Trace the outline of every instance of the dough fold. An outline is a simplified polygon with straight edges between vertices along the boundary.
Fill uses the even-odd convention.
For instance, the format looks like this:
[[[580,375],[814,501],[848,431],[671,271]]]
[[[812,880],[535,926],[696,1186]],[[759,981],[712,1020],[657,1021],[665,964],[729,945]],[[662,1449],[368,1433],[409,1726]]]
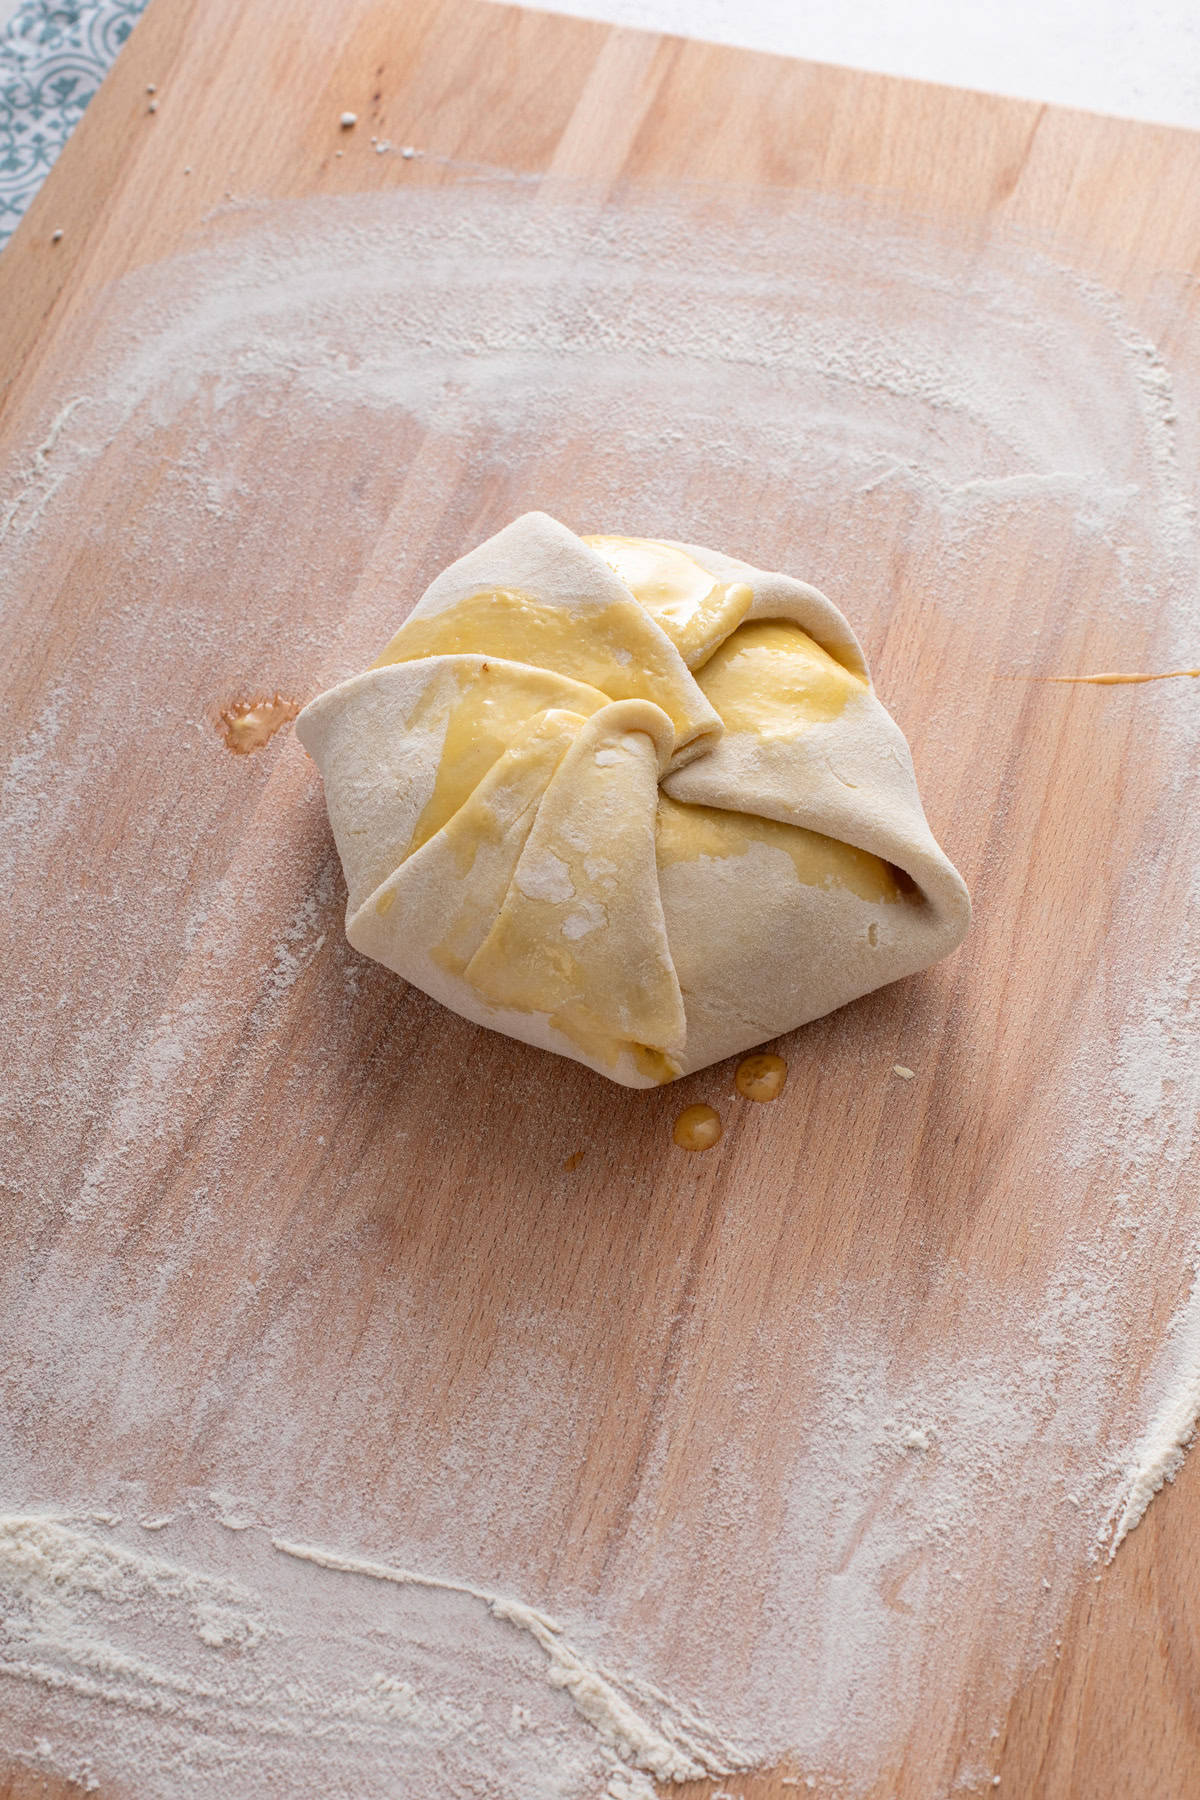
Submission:
[[[962,941],[971,913],[965,885],[928,831],[905,739],[874,694],[860,647],[842,614],[813,587],[696,546],[612,537],[581,539],[544,514],[527,514],[451,566],[431,586],[372,668],[317,697],[299,715],[296,732],[324,775],[328,811],[348,886],[347,935],[354,945],[473,1021],[576,1059],[627,1086],[652,1086],[746,1049],[935,961]]]

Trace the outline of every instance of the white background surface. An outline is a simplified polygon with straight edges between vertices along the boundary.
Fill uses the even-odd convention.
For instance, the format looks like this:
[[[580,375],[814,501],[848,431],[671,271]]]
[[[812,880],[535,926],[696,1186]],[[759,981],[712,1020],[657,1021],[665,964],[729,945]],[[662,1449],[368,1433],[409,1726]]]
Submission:
[[[544,8],[861,68],[1200,129],[1200,0],[610,0],[559,0]]]

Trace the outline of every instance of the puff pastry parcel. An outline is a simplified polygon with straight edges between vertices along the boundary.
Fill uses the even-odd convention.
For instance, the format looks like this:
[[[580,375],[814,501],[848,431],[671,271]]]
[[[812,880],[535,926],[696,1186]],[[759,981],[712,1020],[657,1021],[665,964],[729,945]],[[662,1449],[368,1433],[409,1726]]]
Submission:
[[[349,888],[349,941],[470,1020],[572,1058],[627,1086],[653,1086],[776,1036],[942,957],[963,939],[970,916],[967,889],[927,827],[905,739],[874,693],[861,649],[841,612],[812,586],[694,545],[616,537],[580,538],[544,514],[526,514],[437,577],[373,666],[318,697],[301,712],[296,731],[322,771],[330,819]]]

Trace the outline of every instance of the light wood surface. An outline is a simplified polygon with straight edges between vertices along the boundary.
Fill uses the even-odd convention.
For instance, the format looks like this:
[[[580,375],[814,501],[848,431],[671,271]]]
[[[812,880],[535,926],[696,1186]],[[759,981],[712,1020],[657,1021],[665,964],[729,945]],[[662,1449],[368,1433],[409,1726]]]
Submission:
[[[225,1409],[235,1412],[275,1298],[316,1283],[310,1354],[322,1363],[321,1311],[367,1322],[396,1271],[441,1293],[448,1317],[421,1399],[443,1445],[470,1410],[500,1332],[514,1316],[572,1321],[581,1363],[578,1439],[565,1463],[558,1529],[535,1552],[544,1594],[602,1592],[608,1568],[637,1559],[649,1445],[673,1421],[673,1459],[656,1499],[660,1527],[691,1506],[730,1421],[740,1350],[761,1320],[823,1284],[884,1283],[913,1331],[951,1329],[929,1297],[929,1259],[974,1259],[1012,1276],[1029,1247],[1023,1128],[1047,1059],[1070,1052],[1074,1003],[1104,951],[1105,895],[1077,872],[1137,851],[1137,820],[1112,818],[1111,794],[1137,792],[1143,743],[1133,710],[1087,748],[1103,772],[1089,787],[1064,781],[1079,743],[1017,702],[983,716],[982,687],[965,694],[960,760],[932,783],[933,825],[974,888],[979,922],[969,953],[783,1042],[792,1078],[776,1107],[730,1106],[721,1151],[692,1161],[664,1150],[679,1108],[729,1091],[731,1068],[637,1097],[477,1031],[372,969],[309,1112],[335,1122],[321,1150],[295,1129],[286,1067],[320,1039],[332,982],[320,970],[297,984],[284,1042],[249,1048],[235,1032],[176,1130],[142,1169],[135,1257],[153,1256],[185,1219],[190,1177],[219,1141],[228,1172],[255,1170],[240,1261],[199,1256],[185,1327]],[[999,234],[1039,243],[1144,309],[1165,348],[1183,343],[1188,288],[1162,275],[1200,277],[1200,141],[1190,135],[482,5],[321,0],[154,0],[0,265],[0,449],[25,444],[44,394],[69,366],[73,327],[106,282],[170,253],[227,194],[272,199],[455,180],[455,160],[573,178],[610,195],[682,182],[831,192],[929,219],[981,246]],[[1006,1795],[1072,1800],[1195,1794],[1200,1729],[1200,1474],[1193,1460],[1104,1574],[1083,1573],[1069,1614],[1008,1697],[994,1759]],[[75,550],[13,598],[7,709],[19,736],[63,674],[78,681],[100,638],[110,550],[82,533]],[[204,844],[204,869],[174,879],[224,878],[249,861],[264,817],[296,805],[305,775],[282,739],[195,800],[169,829]],[[911,732],[917,760],[938,657],[916,653],[919,608],[865,622],[880,689]],[[1088,641],[1084,568],[1038,573],[1035,603],[1046,637],[1099,668],[1142,654],[1143,642]],[[921,1800],[952,1791],[958,1721],[922,1715],[872,1793]],[[403,1428],[383,1388],[372,1426],[344,1454],[347,1474],[386,1504],[414,1501]],[[161,1504],[214,1474],[204,1433],[139,1445],[134,1460]],[[391,529],[405,532],[427,576],[442,553],[435,501],[424,500],[435,444],[420,481],[392,496]],[[231,649],[213,652],[187,701],[201,720],[257,671],[231,623]],[[938,1079],[914,1084],[903,1123],[886,1086],[863,1077],[915,1036]],[[280,904],[329,864],[324,822],[310,808],[296,815],[296,852]],[[95,845],[120,835],[131,792],[160,778],[149,753],[97,804]],[[170,965],[138,971],[145,1022],[192,979],[182,944]],[[80,1464],[112,1471],[125,1453],[103,1408],[78,1440]],[[1034,869],[1040,898],[1038,954],[1012,954]],[[246,1277],[261,1283],[265,1304],[228,1335],[228,1297]],[[477,536],[505,522],[507,493],[466,494]],[[0,1780],[4,1800],[75,1792],[18,1769]],[[416,169],[369,153],[370,132],[433,151]],[[783,1769],[736,1779],[744,1800],[788,1800]],[[930,565],[886,539],[877,547],[915,594]],[[254,594],[254,549],[229,578],[231,622]],[[312,1416],[313,1459],[338,1453],[342,1420]],[[998,606],[1021,603],[1022,568],[995,565]],[[263,683],[306,680],[299,653],[260,669]],[[769,1460],[770,1417],[746,1424],[747,1456]],[[377,1131],[382,1116],[414,1127],[403,1153]],[[20,1211],[6,1224],[8,1258],[29,1255]],[[1017,853],[983,854],[1000,815]],[[680,1333],[687,1330],[693,1391],[679,1393]],[[987,1588],[981,1584],[977,1656],[988,1656]],[[345,107],[361,118],[353,146],[333,128]],[[358,545],[346,550],[356,577],[373,578]]]

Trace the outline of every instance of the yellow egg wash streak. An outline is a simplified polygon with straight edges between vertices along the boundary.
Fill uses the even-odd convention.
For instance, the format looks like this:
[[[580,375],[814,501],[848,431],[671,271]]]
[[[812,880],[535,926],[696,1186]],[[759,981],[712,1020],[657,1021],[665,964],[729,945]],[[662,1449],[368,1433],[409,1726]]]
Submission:
[[[499,837],[498,801],[523,783],[532,801],[541,793],[587,718],[614,699],[640,699],[660,706],[685,744],[705,728],[645,615],[665,631],[727,728],[769,736],[836,715],[868,685],[789,621],[745,621],[754,593],[746,583],[723,584],[675,546],[651,540],[599,537],[583,540],[599,551],[634,595],[573,620],[521,590],[482,591],[436,615],[407,620],[376,661],[375,668],[435,656],[458,658],[455,692],[449,702],[440,687],[409,719],[418,728],[439,710],[444,734],[435,787],[407,846],[410,856],[439,832],[447,832],[468,869],[480,845]],[[527,895],[477,944],[479,917],[469,908],[455,919],[434,955],[500,1007],[547,1013],[558,1030],[593,1056],[615,1063],[623,1047],[655,1081],[670,1081],[679,1071],[668,1042],[679,1035],[678,1005],[658,969],[642,970],[644,984],[623,1008],[629,1035],[614,1035],[605,1018],[577,996],[589,989],[588,920],[609,924],[605,900],[618,879],[619,865],[593,841],[583,857],[561,842],[550,853],[562,870],[563,897]],[[803,883],[845,888],[865,899],[892,903],[904,898],[889,864],[844,842],[767,818],[680,803],[658,793],[656,855],[659,866],[706,857],[743,857],[755,844],[783,850]],[[570,900],[577,908],[549,935],[543,913]],[[387,888],[375,903],[381,915],[392,905]]]
[[[1047,681],[1058,684],[1128,685],[1183,678],[1200,678],[1200,668],[1190,668],[1154,673],[1132,672],[1106,672],[1084,675],[1045,677]]]

